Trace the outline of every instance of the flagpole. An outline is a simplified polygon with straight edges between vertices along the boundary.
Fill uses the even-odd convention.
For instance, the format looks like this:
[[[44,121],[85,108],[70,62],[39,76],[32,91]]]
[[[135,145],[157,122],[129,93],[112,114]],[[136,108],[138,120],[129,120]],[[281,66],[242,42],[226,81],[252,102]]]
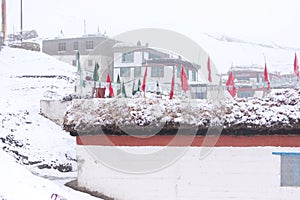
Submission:
[[[1,23],[2,29],[2,40],[4,41],[0,41],[0,50],[1,48],[1,47],[4,43],[6,39],[7,33],[6,15],[6,0],[2,0],[1,4],[2,16],[2,25]]]
[[[20,0],[20,25],[21,31],[20,29],[21,43],[23,40],[23,5],[22,0]]]
[[[173,66],[172,76],[171,85],[170,91],[169,98],[171,101],[173,99],[174,91],[175,79],[174,81],[175,70],[175,66]]]

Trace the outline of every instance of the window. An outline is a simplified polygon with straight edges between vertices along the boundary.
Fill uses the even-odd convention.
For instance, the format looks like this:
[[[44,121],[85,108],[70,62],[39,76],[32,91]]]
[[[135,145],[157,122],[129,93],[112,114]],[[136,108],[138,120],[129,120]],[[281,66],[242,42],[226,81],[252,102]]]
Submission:
[[[152,53],[149,53],[149,59],[157,59],[161,57]]]
[[[141,67],[135,67],[134,70],[134,78],[141,77]]]
[[[181,67],[177,66],[176,69],[177,78],[179,78],[181,73]]]
[[[164,67],[162,66],[155,66],[151,67],[151,77],[164,77]]]
[[[196,81],[196,72],[194,71],[192,71],[192,81]]]
[[[93,60],[88,60],[88,66],[93,66]]]
[[[122,68],[120,68],[120,77],[130,77],[130,68],[126,67]]]
[[[73,45],[73,50],[78,50],[78,42],[74,42]]]
[[[280,155],[281,159],[280,170],[281,183],[279,184],[282,186],[290,186],[299,187],[300,185],[300,154],[296,152],[274,152],[271,154],[276,155]]]
[[[189,70],[185,68],[184,68],[186,75],[187,79],[189,79]]]
[[[86,50],[92,50],[94,48],[93,45],[93,41],[86,41]]]
[[[297,156],[292,156],[288,155],[288,156],[281,155],[281,186],[300,186],[300,159],[299,155]]]
[[[66,50],[66,43],[59,43],[58,46],[58,51],[61,52],[65,52]]]
[[[250,92],[244,91],[246,92],[238,92],[238,96],[237,94],[238,98],[245,98],[252,97],[253,96],[253,92],[248,91]]]
[[[123,53],[122,56],[122,62],[133,62],[134,60],[134,53],[132,52],[126,52],[128,53]]]
[[[77,66],[77,61],[76,60],[72,60],[72,66]]]
[[[207,98],[206,95],[207,97],[206,92],[197,92],[196,94],[195,92],[196,98],[197,99],[206,99]]]

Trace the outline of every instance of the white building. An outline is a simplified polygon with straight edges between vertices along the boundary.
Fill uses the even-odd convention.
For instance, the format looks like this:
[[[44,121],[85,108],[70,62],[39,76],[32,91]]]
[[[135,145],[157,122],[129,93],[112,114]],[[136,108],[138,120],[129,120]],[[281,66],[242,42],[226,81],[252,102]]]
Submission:
[[[42,51],[47,54],[51,55],[60,60],[76,67],[76,55],[78,51],[80,53],[80,57],[81,65],[83,70],[83,74],[84,80],[88,76],[92,77],[96,61],[100,65],[99,74],[99,79],[105,81],[107,73],[112,73],[113,57],[112,47],[117,41],[109,38],[103,35],[87,35],[87,36],[71,38],[59,38],[44,40],[42,44]]]
[[[169,92],[172,79],[172,75],[174,74],[175,85],[180,85],[180,75],[183,66],[189,82],[197,82],[198,76],[198,71],[200,68],[200,66],[181,59],[180,56],[177,58],[172,58],[172,55],[146,46],[142,46],[138,43],[137,45],[131,45],[122,43],[118,43],[113,46],[114,58],[114,68],[113,66],[114,82],[118,81],[116,80],[119,75],[121,82],[125,82],[126,91],[131,89],[133,84],[137,84],[139,80],[142,81],[147,65],[147,79],[146,90],[151,91],[156,90],[156,86],[157,82],[160,84],[161,90],[165,90]]]

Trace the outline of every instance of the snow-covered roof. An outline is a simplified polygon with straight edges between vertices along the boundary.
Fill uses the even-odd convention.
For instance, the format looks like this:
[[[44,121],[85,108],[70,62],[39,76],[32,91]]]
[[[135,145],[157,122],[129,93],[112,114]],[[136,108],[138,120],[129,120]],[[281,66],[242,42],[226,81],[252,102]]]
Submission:
[[[55,37],[47,38],[42,39],[45,41],[52,40],[67,40],[82,39],[93,38],[97,38],[112,39],[108,37],[108,36],[101,33],[96,33],[98,34],[94,34],[80,35],[68,36],[61,34]]]
[[[258,65],[240,65],[238,66],[233,66],[228,70],[231,71],[244,71],[259,72],[263,72],[264,70],[264,68],[262,66]]]
[[[201,66],[187,61],[181,59],[171,58],[153,58],[155,59],[150,59],[146,60],[144,64],[146,64],[146,63],[151,65],[152,64],[159,64],[167,66],[179,66],[181,65],[189,69],[197,70],[200,69]]]
[[[133,43],[119,42],[120,43],[116,43],[113,47],[114,48],[124,48],[127,47],[125,48],[129,47],[144,48],[146,47],[142,46],[137,46],[137,45]]]

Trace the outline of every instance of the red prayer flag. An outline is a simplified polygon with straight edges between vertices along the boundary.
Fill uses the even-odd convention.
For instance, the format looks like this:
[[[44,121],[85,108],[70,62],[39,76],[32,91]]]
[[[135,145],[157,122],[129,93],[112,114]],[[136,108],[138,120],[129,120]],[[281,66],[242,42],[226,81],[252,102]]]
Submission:
[[[211,71],[210,57],[208,57],[207,65],[208,75],[208,81],[211,82],[212,82]]]
[[[112,97],[114,96],[114,92],[112,86],[111,82],[110,84],[109,82],[109,96]]]
[[[145,92],[146,86],[146,81],[147,73],[148,65],[146,65],[145,73],[144,74],[142,87],[142,91]]]
[[[112,97],[114,96],[114,93],[111,82],[110,76],[108,73],[106,82],[110,83],[109,84],[109,96]]]
[[[174,78],[174,73],[173,73],[171,85],[170,96],[170,101],[173,97],[174,93],[174,83],[175,85]]]
[[[230,72],[230,74],[226,83],[226,86],[228,91],[231,95],[233,97],[237,96],[236,95],[236,89],[234,85],[234,78],[232,72]]]
[[[186,92],[188,89],[188,84],[187,77],[184,70],[184,68],[182,65],[181,75],[180,79],[181,77],[181,86],[183,91]]]
[[[295,52],[294,65],[294,72],[297,77],[297,83],[299,80],[299,67],[298,62],[297,55]]]
[[[265,62],[264,75],[264,81],[268,83],[268,87],[267,90],[270,90],[270,85],[269,76],[267,68],[267,64]]]
[[[110,83],[111,82],[110,75],[108,73],[106,82]]]

